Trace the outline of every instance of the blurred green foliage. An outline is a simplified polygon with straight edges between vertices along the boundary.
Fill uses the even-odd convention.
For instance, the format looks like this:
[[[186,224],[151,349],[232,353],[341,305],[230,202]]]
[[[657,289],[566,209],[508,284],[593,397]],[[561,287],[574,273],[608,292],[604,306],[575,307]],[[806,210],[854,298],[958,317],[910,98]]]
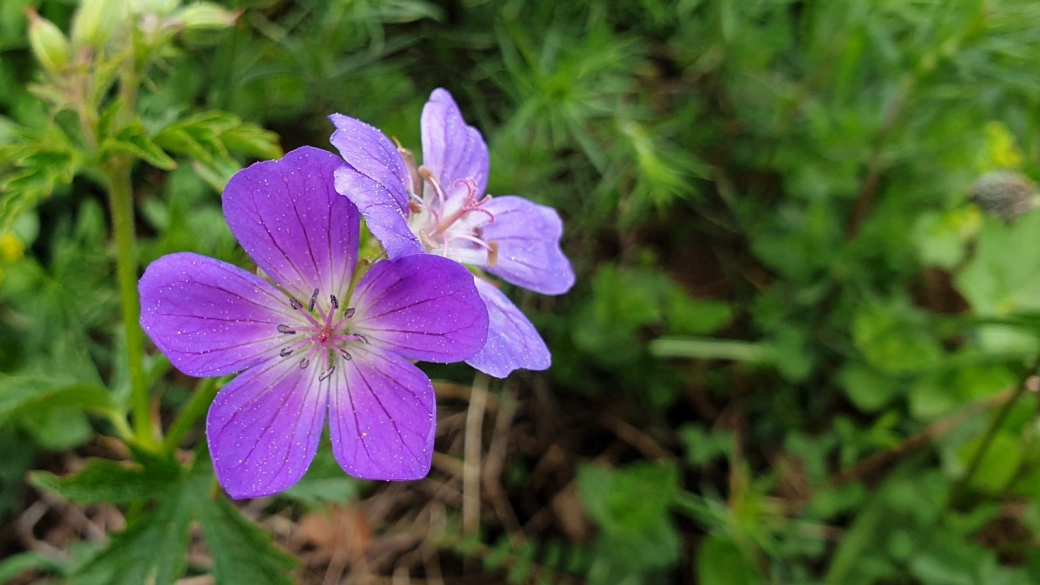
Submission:
[[[559,399],[596,413],[621,411],[658,452],[633,451],[619,464],[591,463],[601,438],[593,432],[575,450],[577,495],[597,532],[588,543],[536,534],[520,543],[494,531],[464,536],[453,518],[439,545],[512,583],[584,581],[593,585],[612,583],[1013,585],[1040,582],[1040,445],[1035,393],[1023,390],[1040,346],[1040,215],[1031,196],[995,207],[972,185],[992,170],[1040,179],[1040,6],[1030,0],[444,0],[228,0],[225,7],[244,11],[228,30],[187,30],[158,42],[131,121],[119,121],[114,69],[93,97],[101,140],[92,152],[68,107],[47,108],[44,76],[29,50],[24,6],[70,30],[72,0],[0,0],[0,445],[0,514],[12,521],[39,453],[74,449],[101,435],[124,436],[131,394],[105,191],[96,156],[131,156],[141,267],[169,251],[193,251],[240,264],[246,260],[223,222],[218,195],[224,181],[242,165],[306,143],[327,148],[327,114],[337,111],[371,122],[407,144],[418,144],[418,115],[430,89],[450,89],[492,149],[490,192],[518,194],[558,208],[566,219],[566,248],[580,276],[574,292],[554,301],[521,299],[553,350],[554,366],[543,378]],[[272,549],[269,537],[217,494],[200,448],[191,468],[136,448],[129,464],[95,459],[74,476],[32,473],[31,485],[73,501],[127,504],[130,525],[104,548],[85,547],[66,559],[28,551],[0,561],[0,583],[30,569],[83,583],[172,582],[184,573],[190,523],[199,520],[219,583],[287,582],[292,559]],[[348,479],[323,452],[306,479],[284,497],[307,509],[355,499],[368,488]],[[165,421],[187,406],[191,387],[154,354],[144,361],[145,376]],[[523,485],[531,462],[517,461],[514,485]],[[465,369],[443,369],[444,376],[465,381]],[[998,190],[985,197],[1021,197]]]

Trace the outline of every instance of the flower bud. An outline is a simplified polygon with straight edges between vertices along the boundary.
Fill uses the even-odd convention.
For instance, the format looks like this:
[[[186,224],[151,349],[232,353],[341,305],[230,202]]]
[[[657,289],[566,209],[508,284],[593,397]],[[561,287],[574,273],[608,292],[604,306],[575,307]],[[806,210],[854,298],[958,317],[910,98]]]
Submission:
[[[70,52],[69,44],[65,36],[59,28],[51,22],[39,16],[35,10],[30,7],[26,9],[26,14],[29,20],[29,40],[32,52],[39,63],[47,72],[56,73],[62,70],[67,63]]]
[[[174,15],[171,19],[171,24],[182,27],[186,30],[205,30],[222,29],[232,26],[242,12],[238,11],[228,11],[215,4],[207,2],[198,2],[185,7]]]
[[[77,46],[87,45],[95,49],[102,48],[120,28],[128,15],[128,5],[126,0],[82,0],[80,7],[74,17],[72,25],[72,41]]]
[[[180,0],[133,0],[131,6],[132,13],[141,14],[152,14],[164,16],[178,8],[180,4]]]
[[[971,190],[971,197],[978,206],[986,212],[1003,220],[1010,221],[1034,207],[1034,198],[1037,192],[1036,187],[1033,182],[1023,175],[1014,171],[1000,170],[986,173],[976,181]]]

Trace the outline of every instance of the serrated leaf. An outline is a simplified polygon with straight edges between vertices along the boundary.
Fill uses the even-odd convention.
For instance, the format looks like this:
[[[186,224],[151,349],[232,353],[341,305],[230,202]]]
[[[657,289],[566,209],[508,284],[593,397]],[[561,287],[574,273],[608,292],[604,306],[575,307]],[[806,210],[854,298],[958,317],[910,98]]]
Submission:
[[[277,159],[283,156],[283,151],[279,144],[279,136],[275,133],[252,124],[242,124],[241,126],[230,128],[221,134],[221,138],[229,151],[237,152],[262,159]]]
[[[134,122],[121,129],[117,135],[105,140],[101,147],[104,156],[114,153],[127,154],[141,159],[158,168],[165,170],[171,170],[177,167],[176,162],[147,135],[147,131],[140,122]]]
[[[189,479],[187,488],[193,499],[194,516],[201,524],[204,538],[213,558],[213,575],[217,583],[247,583],[251,585],[291,585],[293,581],[288,573],[296,564],[295,558],[272,545],[271,536],[254,523],[245,518],[227,499],[222,493],[216,490],[211,468],[207,460],[196,468]]]
[[[123,532],[114,536],[109,545],[77,570],[70,578],[70,585],[120,585],[132,583],[163,585],[171,584],[182,574],[185,567],[191,519],[189,494],[183,492],[160,499],[155,510],[140,518]]]
[[[205,540],[213,558],[213,575],[217,583],[248,583],[252,585],[290,585],[294,582],[287,573],[297,563],[292,556],[274,547],[270,536],[258,526],[245,518],[222,496],[218,496],[215,500],[211,499],[198,510]]]
[[[59,477],[49,472],[36,472],[30,475],[30,481],[38,487],[52,491],[69,500],[84,503],[106,502],[115,503],[126,503],[158,498],[177,484],[179,475],[175,468],[148,466],[97,459],[92,459],[87,461],[87,467],[74,475]]]

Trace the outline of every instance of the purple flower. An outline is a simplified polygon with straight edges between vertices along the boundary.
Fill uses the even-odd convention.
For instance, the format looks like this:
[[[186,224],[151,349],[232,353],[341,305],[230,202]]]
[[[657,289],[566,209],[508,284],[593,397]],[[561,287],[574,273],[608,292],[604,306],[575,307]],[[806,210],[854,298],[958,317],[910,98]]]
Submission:
[[[391,260],[425,252],[450,258],[482,269],[513,284],[544,294],[559,295],[572,288],[575,278],[570,263],[558,246],[563,224],[555,210],[516,196],[485,196],[489,164],[488,151],[480,132],[466,124],[449,92],[437,88],[421,112],[423,165],[418,167],[410,151],[395,146],[383,133],[365,123],[336,113],[330,117],[337,129],[330,139],[347,163],[335,172],[336,190],[356,203],[372,234],[381,242]],[[486,345],[466,363],[493,376],[504,377],[517,368],[544,370],[550,366],[550,352],[530,321],[494,286],[477,276],[475,284],[488,309],[490,322]]]
[[[469,272],[454,262],[427,255],[377,262],[361,275],[365,263],[357,264],[360,220],[356,206],[333,191],[333,172],[343,162],[333,154],[313,148],[299,148],[277,161],[256,163],[232,177],[223,195],[223,209],[230,229],[258,266],[274,283],[229,264],[190,253],[171,254],[151,263],[140,282],[143,328],[176,368],[191,376],[217,376],[242,372],[219,392],[207,415],[207,436],[218,480],[233,498],[257,497],[282,491],[299,481],[314,457],[328,411],[332,449],[345,472],[364,479],[407,480],[424,477],[430,469],[435,425],[435,397],[429,378],[408,360],[451,362],[469,358],[485,344],[488,317]]]

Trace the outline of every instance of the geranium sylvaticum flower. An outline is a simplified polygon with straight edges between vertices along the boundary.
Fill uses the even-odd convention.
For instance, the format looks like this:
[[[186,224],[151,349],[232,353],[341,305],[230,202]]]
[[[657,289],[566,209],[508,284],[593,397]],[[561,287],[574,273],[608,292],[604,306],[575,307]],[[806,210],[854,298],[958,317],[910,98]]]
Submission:
[[[336,129],[330,140],[348,163],[336,171],[336,190],[357,204],[371,233],[379,240],[391,260],[426,253],[442,256],[479,268],[510,283],[545,295],[564,294],[574,283],[574,272],[559,246],[563,223],[555,210],[516,196],[492,196],[485,194],[489,164],[488,149],[479,131],[467,125],[451,95],[443,89],[434,90],[421,115],[422,163],[420,167],[411,152],[397,145],[375,128],[353,118],[337,114],[329,116]],[[490,321],[487,344],[466,363],[489,374],[502,378],[516,368],[542,370],[550,367],[550,352],[532,324],[495,286],[477,276],[475,283],[488,308]]]
[[[224,215],[232,232],[268,280],[227,263],[191,253],[170,254],[152,263],[140,280],[143,328],[176,368],[191,376],[218,376],[241,372],[217,394],[208,414],[206,431],[217,477],[232,498],[255,497],[279,492],[295,484],[311,464],[328,414],[333,455],[348,474],[367,479],[408,480],[426,476],[431,462],[435,421],[435,397],[429,378],[409,360],[452,362],[469,358],[485,344],[488,314],[468,271],[451,260],[426,255],[358,264],[360,217],[355,205],[333,190],[333,172],[342,162],[334,153],[303,147],[276,161],[256,163],[232,177],[223,196]]]

